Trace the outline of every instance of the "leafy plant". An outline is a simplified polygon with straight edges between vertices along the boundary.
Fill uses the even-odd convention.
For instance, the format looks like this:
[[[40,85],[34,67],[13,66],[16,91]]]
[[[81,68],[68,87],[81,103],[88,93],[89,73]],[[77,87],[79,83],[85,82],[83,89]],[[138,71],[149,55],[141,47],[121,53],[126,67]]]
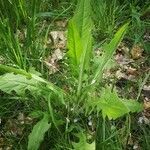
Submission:
[[[1,76],[0,77],[0,90],[1,90],[9,94],[10,94],[13,92],[17,93],[16,94],[21,96],[26,94],[27,90],[28,91],[34,96],[39,96],[45,98],[46,101],[49,109],[47,110],[47,114],[41,111],[42,115],[44,113],[44,115],[43,119],[36,124],[33,129],[30,135],[29,136],[28,148],[29,150],[38,149],[39,146],[44,137],[45,132],[50,128],[49,119],[51,116],[51,120],[57,128],[57,127],[53,114],[53,110],[50,105],[51,101],[51,99],[49,99],[49,95],[52,93],[53,95],[57,95],[60,101],[62,102],[58,102],[63,104],[61,105],[64,105],[63,94],[63,90],[60,89],[56,86],[42,78],[34,74],[31,74],[19,69],[17,69],[6,66],[6,68],[5,69],[3,65],[0,65],[1,72],[2,71],[13,72],[15,73],[8,73]],[[16,73],[18,74],[13,74]]]
[[[92,100],[88,101],[87,107],[87,111],[89,111],[89,108],[91,109],[90,111],[96,111],[98,114],[101,110],[102,111],[102,115],[104,119],[107,117],[111,120],[112,119],[116,119],[130,112],[137,112],[142,110],[142,105],[137,102],[138,101],[131,100],[127,100],[119,98],[116,91],[113,91],[113,93],[109,87],[102,89],[100,98],[90,99]]]
[[[73,148],[77,150],[82,149],[105,149],[106,135],[106,124],[112,119],[114,120],[125,115],[127,115],[131,112],[137,112],[141,111],[142,107],[137,101],[120,98],[115,90],[113,91],[109,88],[102,88],[100,84],[102,80],[103,73],[108,67],[109,61],[111,61],[113,54],[126,33],[129,23],[124,24],[116,33],[109,43],[105,43],[102,47],[103,52],[102,56],[99,56],[99,62],[97,66],[92,61],[94,57],[92,49],[93,44],[92,31],[93,27],[92,16],[91,0],[79,0],[77,8],[74,17],[70,20],[68,28],[68,49],[67,56],[69,60],[69,64],[67,77],[73,81],[69,84],[64,83],[68,88],[66,91],[47,80],[33,73],[25,71],[23,67],[19,67],[23,69],[18,69],[2,65],[0,67],[2,71],[7,73],[0,76],[0,90],[9,94],[13,92],[17,95],[21,96],[29,93],[35,97],[34,101],[40,101],[44,100],[44,104],[39,112],[43,115],[43,119],[37,122],[29,136],[28,147],[29,150],[35,150],[39,148],[41,142],[43,141],[45,133],[51,128],[50,134],[53,130],[53,132],[57,138],[54,139],[55,147],[57,146],[62,148],[63,146],[59,145],[58,140],[62,139],[70,144],[68,147]],[[89,143],[86,136],[89,132],[84,122],[84,119],[76,126],[76,121],[72,121],[75,116],[86,116],[96,114],[97,121],[96,138],[93,135],[93,141]],[[71,137],[76,134],[79,138],[79,142],[77,142]],[[34,30],[35,18],[32,17],[31,24]],[[33,31],[32,30],[30,36],[34,39]],[[35,17],[35,13],[36,9],[33,9],[33,16]],[[83,130],[84,127],[85,133],[78,134]],[[27,42],[29,47],[30,43],[31,42]],[[37,116],[41,118],[41,115]],[[78,130],[75,128],[78,127]]]

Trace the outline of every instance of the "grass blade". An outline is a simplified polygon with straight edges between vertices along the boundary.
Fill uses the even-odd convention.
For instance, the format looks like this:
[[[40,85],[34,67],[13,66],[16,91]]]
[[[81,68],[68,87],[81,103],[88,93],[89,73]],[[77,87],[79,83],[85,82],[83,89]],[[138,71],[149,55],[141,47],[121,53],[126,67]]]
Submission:
[[[94,77],[91,83],[92,84],[93,84],[97,82],[101,79],[103,72],[103,71],[106,66],[108,62],[112,57],[114,53],[117,48],[117,47],[123,38],[125,34],[125,33],[127,30],[129,23],[127,23],[123,25],[117,32],[114,37],[109,44],[107,44],[103,47],[104,51],[104,55],[101,57],[103,58],[99,65],[98,66],[98,67],[94,75]]]

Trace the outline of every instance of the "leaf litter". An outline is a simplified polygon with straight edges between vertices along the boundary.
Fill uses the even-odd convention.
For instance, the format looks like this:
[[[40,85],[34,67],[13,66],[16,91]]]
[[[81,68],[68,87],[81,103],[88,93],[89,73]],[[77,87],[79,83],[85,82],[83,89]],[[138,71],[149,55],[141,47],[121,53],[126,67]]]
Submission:
[[[17,117],[9,118],[9,119],[5,121],[3,119],[0,123],[0,127],[1,125],[2,127],[0,130],[0,150],[6,150],[4,149],[11,150],[13,148],[13,144],[12,146],[13,140],[15,138],[19,138],[21,139],[24,135],[25,126],[27,125],[31,125],[33,122],[33,118],[26,116],[24,113],[20,112]]]
[[[66,36],[65,31],[54,31],[50,32],[50,35],[52,43],[52,50],[53,48],[52,54],[45,59],[45,61],[44,61],[49,70],[49,74],[52,74],[58,71],[59,71],[59,65],[58,61],[63,59],[63,58],[65,54],[64,50],[66,47]]]

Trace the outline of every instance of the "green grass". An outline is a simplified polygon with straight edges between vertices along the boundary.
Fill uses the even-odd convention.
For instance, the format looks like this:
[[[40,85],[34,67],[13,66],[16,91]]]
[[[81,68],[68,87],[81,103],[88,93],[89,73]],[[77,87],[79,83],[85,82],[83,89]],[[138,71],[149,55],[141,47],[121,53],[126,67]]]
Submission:
[[[38,149],[70,150],[74,149],[79,150],[114,150],[119,150],[128,149],[130,136],[139,143],[143,149],[149,149],[150,145],[149,140],[148,126],[142,124],[137,126],[137,118],[135,113],[140,113],[142,109],[140,98],[141,94],[141,88],[136,94],[140,103],[132,100],[132,96],[125,94],[119,94],[115,87],[111,86],[103,80],[103,73],[111,67],[110,63],[120,42],[124,39],[130,41],[130,44],[141,43],[145,44],[143,37],[149,26],[149,21],[145,15],[149,10],[149,1],[127,1],[90,0],[54,0],[51,1],[47,0],[43,1],[33,0],[33,1],[17,0],[13,1],[9,0],[4,1],[0,0],[0,55],[3,59],[0,65],[0,118],[2,121],[0,132],[0,136],[7,142],[1,147],[6,148],[9,144],[15,149],[23,149],[34,150]],[[67,46],[63,60],[58,62],[61,67],[59,72],[50,75],[48,70],[44,63],[45,59],[54,51],[52,46],[46,47],[46,43],[49,38],[49,32],[57,29],[54,24],[56,20],[68,20],[67,33]],[[21,135],[6,134],[11,127],[7,127],[9,119],[15,120],[18,127],[16,129],[24,128]],[[18,123],[18,117],[19,113],[23,113],[26,118],[31,117],[31,122],[22,124]],[[102,55],[96,56],[93,50],[96,47],[103,49]],[[124,93],[128,93],[129,88],[126,86],[127,91],[120,91]],[[148,78],[143,84],[138,82],[140,85],[147,84]]]

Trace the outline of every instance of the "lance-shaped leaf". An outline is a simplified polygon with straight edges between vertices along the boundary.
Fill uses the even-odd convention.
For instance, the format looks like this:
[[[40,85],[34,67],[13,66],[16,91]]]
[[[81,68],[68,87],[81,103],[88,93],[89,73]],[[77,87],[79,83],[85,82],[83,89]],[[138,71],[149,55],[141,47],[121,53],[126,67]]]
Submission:
[[[88,64],[91,51],[92,41],[91,31],[92,29],[91,10],[90,0],[81,0],[77,2],[79,3],[78,4],[74,17],[70,20],[68,30],[68,50],[69,48],[68,55],[71,59],[71,63],[76,64],[77,67],[83,70],[85,69],[84,67]],[[79,65],[80,63],[80,67]]]
[[[83,48],[82,47],[81,40],[81,36],[80,38],[79,32],[77,28],[75,23],[74,23],[72,19],[69,23],[68,32],[68,50],[69,48],[68,54],[70,58],[71,63],[75,66],[78,66],[80,64],[80,60]]]
[[[105,44],[103,48],[104,52],[104,53],[101,58],[101,60],[98,66],[96,71],[95,72],[94,77],[91,83],[93,84],[97,82],[102,76],[104,69],[106,68],[109,61],[112,57],[119,44],[123,38],[128,27],[129,23],[127,23],[121,27],[114,36],[114,37],[110,42],[109,44]]]
[[[91,0],[79,0],[78,3],[75,13],[75,14],[72,19],[73,21],[77,26],[80,36],[83,37],[85,36],[85,38],[89,31],[90,33],[91,31],[92,24],[91,15]]]
[[[21,69],[21,73],[19,69],[11,68],[13,67],[8,67],[10,71],[9,72],[13,71],[13,72],[18,73],[20,74],[9,73],[3,74],[5,75],[0,76],[0,90],[1,90],[9,94],[13,91],[14,91],[19,95],[24,95],[26,91],[26,90],[30,91],[32,95],[40,95],[38,96],[48,95],[51,91],[52,92],[58,96],[60,101],[64,104],[65,104],[63,97],[64,94],[63,90],[56,86],[52,83],[51,83],[40,77],[34,74],[26,73],[24,73]],[[48,94],[46,94],[47,92]]]
[[[43,119],[41,120],[34,126],[32,131],[29,136],[28,145],[28,150],[38,150],[39,147],[44,138],[45,133],[47,132],[51,125],[49,122],[48,116],[49,115],[45,113]]]
[[[92,28],[91,9],[91,0],[80,0],[79,2],[78,0],[78,5],[74,16],[71,20],[69,24],[68,35],[68,47],[69,49],[68,54],[71,63],[70,66],[73,64],[73,69],[76,70],[77,74],[77,75],[79,78],[77,93],[78,97],[81,93],[84,71],[89,69],[89,63],[92,52],[92,36],[91,32]]]

